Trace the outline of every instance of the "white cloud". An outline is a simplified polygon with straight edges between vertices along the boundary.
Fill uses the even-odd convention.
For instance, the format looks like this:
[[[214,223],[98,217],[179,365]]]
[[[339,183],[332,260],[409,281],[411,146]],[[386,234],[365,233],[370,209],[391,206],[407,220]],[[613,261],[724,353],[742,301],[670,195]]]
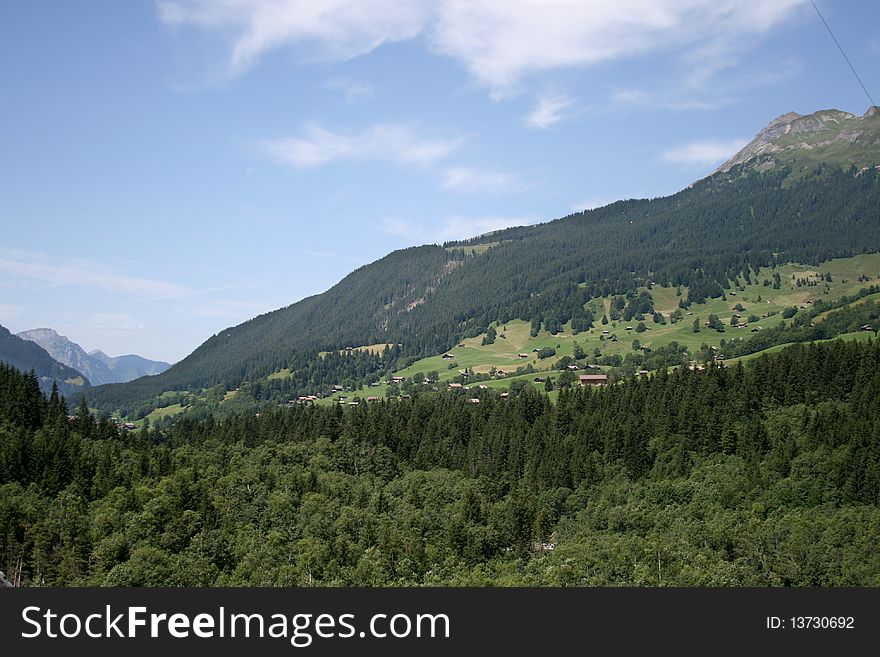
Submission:
[[[484,0],[478,3],[465,0],[448,0],[441,3],[436,24],[431,31],[431,41],[435,49],[460,61],[473,76],[491,88],[494,95],[502,96],[515,91],[522,78],[529,74],[561,68],[589,66],[607,61],[643,55],[662,50],[689,51],[701,49],[729,52],[738,48],[740,38],[752,34],[761,34],[786,19],[795,6],[804,4],[805,0],[610,0],[586,2],[575,0],[554,0],[543,2],[524,0]]]
[[[370,84],[346,78],[334,78],[329,80],[324,84],[324,88],[330,91],[335,91],[340,92],[348,103],[356,103],[365,101],[373,95],[374,89]]]
[[[140,322],[131,314],[122,312],[123,313],[97,313],[93,315],[91,321],[87,324],[90,328],[99,329],[105,329],[125,331],[143,330],[144,325]]]
[[[433,227],[428,233],[429,241],[436,243],[465,239],[515,226],[529,225],[537,221],[532,217],[511,217],[499,216],[467,217],[455,215],[442,219],[438,226]]]
[[[642,89],[618,89],[611,94],[611,101],[615,105],[659,108],[673,110],[714,110],[730,103],[730,99],[716,96],[708,100],[678,93],[674,95],[667,90],[659,91],[650,91]]]
[[[465,239],[515,226],[529,225],[536,223],[537,219],[531,217],[507,216],[495,216],[467,217],[459,215],[453,215],[444,218],[430,226],[417,225],[412,222],[401,219],[384,218],[381,223],[380,230],[396,237],[402,237],[414,242],[429,243],[440,243]]]
[[[609,204],[613,201],[603,197],[591,197],[578,203],[572,204],[570,210],[573,212],[578,212],[595,209]]]
[[[521,191],[527,187],[513,175],[507,173],[486,169],[481,169],[463,166],[448,168],[443,173],[443,179],[441,185],[442,189],[469,192],[496,192]]]
[[[708,73],[720,70],[721,66],[703,61],[688,62],[685,66],[686,74],[675,73],[673,81],[667,80],[653,89],[619,88],[613,90],[610,97],[613,107],[647,107],[653,109],[710,111],[730,105],[745,91],[763,87],[772,87],[801,75],[804,69],[802,62],[794,58],[783,58],[775,62],[772,68],[749,72],[746,76],[714,80],[711,85],[706,85]],[[727,55],[724,64],[731,67],[735,62]],[[693,73],[700,68],[700,73]]]
[[[208,300],[192,305],[189,309],[190,313],[197,316],[235,321],[244,321],[257,315],[275,309],[268,304],[248,301],[243,302],[226,300]]]
[[[380,223],[379,229],[383,232],[390,235],[398,237],[411,236],[414,232],[413,226],[406,220],[395,218],[383,217]]]
[[[459,138],[434,137],[421,134],[412,126],[401,124],[377,124],[359,133],[345,134],[329,131],[315,124],[306,125],[303,136],[264,141],[261,148],[276,161],[299,168],[313,168],[338,160],[388,161],[400,164],[428,165],[444,157],[459,147],[463,140]]]
[[[306,44],[309,59],[344,60],[369,52],[384,43],[409,39],[418,34],[425,24],[430,4],[421,0],[323,0],[226,0],[219,2],[212,0],[169,0],[158,3],[160,20],[170,25],[193,25],[203,29],[234,34],[229,65],[233,76],[246,71],[265,53],[281,47]]]
[[[560,68],[578,67],[665,50],[680,52],[697,66],[695,75],[709,74],[727,61],[731,53],[749,49],[748,37],[761,36],[790,17],[793,10],[806,5],[806,0],[594,0],[587,2],[576,0],[434,0],[226,0],[222,2],[170,0],[159,2],[159,16],[167,25],[187,25],[232,36],[229,66],[231,75],[243,73],[269,51],[285,47],[300,47],[297,52],[308,52],[310,58],[343,60],[365,54],[385,43],[407,40],[424,33],[433,52],[457,59],[470,74],[499,97],[515,92],[521,80],[527,75]]]
[[[720,163],[732,156],[749,142],[745,139],[737,140],[709,140],[692,142],[666,152],[661,155],[662,159],[669,163],[687,166],[702,166]]]
[[[529,127],[540,129],[545,129],[554,124],[560,121],[566,117],[565,111],[572,103],[571,99],[564,96],[540,96],[537,106],[526,118],[526,122]]]
[[[23,309],[19,306],[11,304],[0,304],[0,320],[7,321],[20,317]]]
[[[38,281],[54,286],[69,285],[78,285],[153,298],[179,298],[194,293],[191,289],[176,283],[153,279],[122,274],[110,267],[101,263],[83,259],[55,258],[47,255],[14,250],[0,249],[0,270],[15,277]]]

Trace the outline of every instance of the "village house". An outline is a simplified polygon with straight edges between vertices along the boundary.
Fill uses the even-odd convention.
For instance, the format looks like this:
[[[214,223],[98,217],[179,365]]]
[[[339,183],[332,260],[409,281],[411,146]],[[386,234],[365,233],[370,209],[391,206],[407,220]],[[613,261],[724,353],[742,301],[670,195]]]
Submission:
[[[595,386],[606,385],[608,382],[608,376],[605,374],[591,374],[587,375],[579,375],[579,381],[580,385],[588,385]]]

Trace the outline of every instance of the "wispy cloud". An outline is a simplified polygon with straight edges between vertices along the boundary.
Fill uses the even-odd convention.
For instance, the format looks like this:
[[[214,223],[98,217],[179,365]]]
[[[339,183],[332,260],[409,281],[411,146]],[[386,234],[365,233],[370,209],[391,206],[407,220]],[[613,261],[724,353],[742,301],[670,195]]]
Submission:
[[[545,129],[552,125],[557,123],[567,117],[565,110],[569,108],[572,103],[571,99],[565,96],[557,95],[539,97],[537,107],[526,116],[526,124],[530,127],[540,129]]]
[[[613,201],[603,197],[591,197],[578,203],[573,204],[569,209],[573,212],[580,212],[586,210],[590,210],[605,206]]]
[[[714,75],[724,66],[731,67],[736,63],[727,55],[723,64],[711,65],[704,61],[689,62],[669,80],[655,88],[616,88],[610,94],[611,108],[625,108],[632,107],[670,110],[709,111],[728,106],[737,101],[742,94],[763,87],[771,87],[790,80],[803,73],[803,63],[795,58],[784,58],[775,62],[773,67],[755,71],[749,71],[746,75],[713,79],[708,74],[708,66]],[[705,67],[699,74],[694,72],[701,66]]]
[[[333,78],[324,83],[324,88],[330,91],[340,92],[348,103],[356,103],[365,101],[373,95],[374,89],[370,84],[346,78]]]
[[[692,142],[665,152],[660,156],[664,161],[674,164],[686,166],[703,166],[720,163],[732,156],[749,142],[745,138],[735,140],[709,140]]]
[[[20,317],[23,310],[21,306],[10,304],[0,304],[0,319],[7,321]]]
[[[406,220],[398,218],[384,217],[380,221],[379,230],[386,234],[398,237],[410,236],[415,233],[414,226]]]
[[[690,94],[679,92],[674,95],[667,90],[657,91],[651,91],[643,89],[617,89],[611,93],[611,103],[618,106],[646,107],[674,110],[714,110],[727,105],[732,101],[728,98],[715,96],[710,98],[701,98],[702,94]]]
[[[192,305],[188,310],[191,314],[203,317],[240,321],[250,318],[258,314],[274,309],[267,304],[249,301],[211,300],[206,300]]]
[[[130,313],[95,313],[86,324],[87,328],[102,330],[108,330],[124,332],[127,331],[139,331],[144,329],[144,324]]]
[[[697,76],[726,65],[731,53],[747,51],[749,37],[761,37],[790,18],[793,11],[806,6],[806,0],[632,0],[615,0],[536,2],[532,0],[369,0],[224,0],[220,3],[209,0],[164,0],[158,3],[160,20],[171,26],[191,26],[232,38],[228,66],[231,75],[242,74],[270,50],[293,47],[303,58],[346,60],[369,52],[386,43],[408,40],[422,33],[433,52],[458,60],[467,71],[498,98],[515,92],[521,80],[530,74],[562,68],[585,67],[612,60],[631,58],[661,51],[674,51],[696,63]]]
[[[372,126],[358,133],[342,133],[330,131],[315,124],[306,125],[302,136],[263,141],[261,145],[263,151],[278,162],[298,168],[313,168],[339,160],[384,161],[410,165],[428,165],[448,155],[463,143],[463,138],[430,136],[409,125],[385,123]]]
[[[437,243],[465,239],[515,226],[529,225],[536,223],[537,219],[533,217],[523,216],[491,216],[469,217],[458,215],[452,215],[441,219],[429,227],[410,221],[402,219],[383,218],[379,230],[396,237],[404,237],[410,240],[426,243]]]
[[[158,3],[159,18],[167,24],[174,26],[192,25],[203,29],[234,35],[228,64],[231,75],[238,75],[250,68],[266,53],[274,49],[307,45],[305,59],[345,60],[369,52],[384,43],[404,40],[415,37],[424,27],[431,5],[424,1],[373,0],[366,2],[359,0],[241,0],[163,0]]]
[[[788,18],[795,7],[805,5],[805,0],[657,0],[647,3],[642,0],[599,0],[592,2],[535,2],[527,0],[484,0],[478,3],[461,0],[449,0],[440,4],[436,23],[431,31],[432,42],[437,50],[459,60],[474,76],[492,89],[493,94],[502,96],[516,90],[521,79],[528,74],[555,69],[589,66],[608,61],[631,58],[661,51],[673,51],[685,56],[694,51],[714,53],[713,61],[724,61],[723,55],[741,50],[743,37],[761,35]]]
[[[44,254],[13,250],[0,249],[0,270],[14,277],[37,281],[53,286],[76,285],[101,289],[152,298],[179,298],[195,293],[192,289],[176,283],[156,279],[127,275],[105,264],[85,259],[70,259],[51,257]]]
[[[447,241],[464,239],[512,227],[532,224],[536,222],[536,218],[517,216],[493,216],[469,217],[454,215],[443,219],[438,226],[430,231],[431,241],[440,243]]]
[[[466,192],[493,192],[497,193],[504,192],[521,191],[530,187],[511,174],[493,170],[462,166],[446,169],[443,173],[443,177],[441,185],[442,189]]]

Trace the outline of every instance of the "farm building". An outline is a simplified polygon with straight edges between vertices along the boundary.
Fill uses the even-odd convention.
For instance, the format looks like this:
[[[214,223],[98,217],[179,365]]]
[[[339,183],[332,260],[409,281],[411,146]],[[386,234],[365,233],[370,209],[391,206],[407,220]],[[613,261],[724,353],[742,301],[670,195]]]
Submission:
[[[595,386],[604,385],[608,383],[608,376],[604,374],[591,374],[587,375],[579,375],[579,381],[581,385],[590,385]]]

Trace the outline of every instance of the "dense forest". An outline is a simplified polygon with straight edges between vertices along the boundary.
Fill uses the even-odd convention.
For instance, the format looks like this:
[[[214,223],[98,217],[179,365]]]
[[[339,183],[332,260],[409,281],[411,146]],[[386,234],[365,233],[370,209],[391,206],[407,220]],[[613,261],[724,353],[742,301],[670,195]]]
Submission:
[[[623,201],[544,224],[506,230],[467,242],[404,249],[356,270],[330,290],[219,333],[165,373],[122,385],[103,386],[88,393],[93,406],[108,411],[150,404],[163,391],[199,390],[218,385],[229,390],[284,367],[296,372],[316,368],[319,352],[372,343],[401,344],[401,357],[419,357],[443,352],[463,337],[482,334],[491,322],[520,318],[550,330],[574,318],[584,324],[584,304],[592,298],[636,291],[650,284],[688,286],[687,303],[720,296],[737,276],[748,276],[758,267],[796,261],[810,265],[831,258],[880,251],[877,210],[880,205],[880,171],[818,166],[810,177],[787,183],[788,170],[760,173],[737,169],[709,177],[672,196],[649,200]]]
[[[575,388],[562,391],[556,404],[530,386],[514,388],[506,399],[491,390],[480,391],[479,404],[452,393],[426,393],[344,409],[335,406],[278,409],[223,419],[181,420],[172,427],[124,433],[81,405],[71,419],[63,398],[42,395],[34,376],[0,365],[0,565],[10,580],[23,585],[827,585],[880,585],[880,342],[800,344],[736,367],[679,368],[597,389]]]

